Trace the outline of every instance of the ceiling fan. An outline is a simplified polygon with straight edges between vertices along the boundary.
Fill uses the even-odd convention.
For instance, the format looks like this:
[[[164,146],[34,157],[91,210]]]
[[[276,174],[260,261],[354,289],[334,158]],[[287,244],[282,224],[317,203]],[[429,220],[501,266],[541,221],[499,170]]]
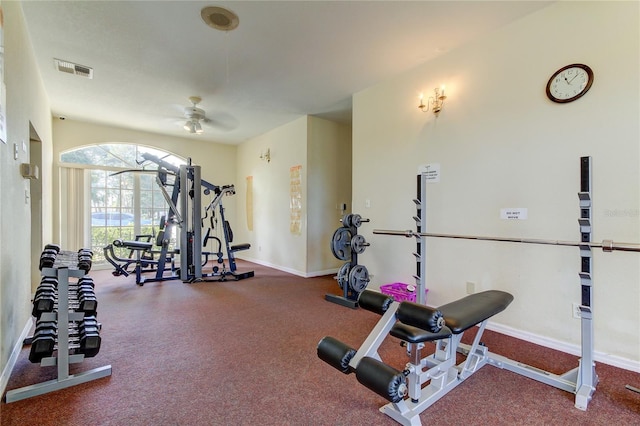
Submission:
[[[201,121],[206,122],[210,121],[206,116],[205,111],[197,106],[202,100],[199,96],[192,96],[188,98],[192,105],[184,108],[184,115],[187,120],[183,126],[186,131],[192,134],[200,134],[204,133],[202,128]]]

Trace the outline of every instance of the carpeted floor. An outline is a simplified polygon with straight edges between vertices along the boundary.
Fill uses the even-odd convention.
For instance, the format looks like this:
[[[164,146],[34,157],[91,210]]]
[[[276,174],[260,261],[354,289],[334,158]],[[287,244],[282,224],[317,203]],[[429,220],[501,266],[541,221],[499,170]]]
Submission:
[[[332,277],[303,279],[274,269],[239,261],[239,270],[255,269],[256,276],[247,280],[185,284],[177,280],[136,286],[133,278],[113,277],[109,271],[92,271],[99,301],[98,318],[102,324],[102,348],[98,355],[70,368],[71,374],[110,364],[114,370],[111,376],[48,394],[0,406],[0,422],[3,426],[26,425],[389,425],[397,424],[377,410],[387,401],[360,385],[353,375],[344,375],[317,358],[316,345],[323,336],[330,334],[357,349],[378,320],[378,316],[361,309],[354,310],[324,301],[324,294],[341,292]],[[606,425],[640,425],[640,395],[624,389],[627,383],[640,386],[640,375],[598,363],[599,385],[586,413],[574,408],[574,395],[495,367],[486,366],[420,415],[423,424],[553,425],[562,424]],[[562,373],[577,366],[577,358],[488,331],[482,338],[491,351],[555,373]],[[29,363],[27,346],[22,352],[6,389],[10,390],[56,378],[56,368]],[[387,338],[380,351],[383,360],[401,369],[407,358],[397,339]]]

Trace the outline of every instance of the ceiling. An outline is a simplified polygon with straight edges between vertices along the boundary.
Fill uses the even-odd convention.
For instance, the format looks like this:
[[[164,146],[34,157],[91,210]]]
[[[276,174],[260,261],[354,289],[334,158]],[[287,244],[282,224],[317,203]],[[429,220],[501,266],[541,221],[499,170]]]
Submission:
[[[220,143],[237,144],[305,115],[314,115],[342,122],[351,122],[351,95],[414,67],[548,5],[545,1],[125,1],[25,1],[22,6],[28,30],[54,116],[98,123],[180,137],[192,137]],[[207,6],[220,6],[236,12],[240,25],[233,31],[220,31],[206,25],[201,17],[201,9]],[[189,135],[184,129],[184,107],[190,105],[189,96],[202,97],[200,106],[211,120],[202,135]],[[93,68],[93,79],[58,71],[54,64],[54,58]]]

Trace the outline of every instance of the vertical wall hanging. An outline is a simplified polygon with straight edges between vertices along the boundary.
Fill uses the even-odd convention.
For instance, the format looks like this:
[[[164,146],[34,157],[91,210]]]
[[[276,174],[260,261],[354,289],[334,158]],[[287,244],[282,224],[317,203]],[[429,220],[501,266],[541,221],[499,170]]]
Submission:
[[[301,166],[299,165],[290,167],[290,232],[294,235],[301,235],[302,201]]]
[[[253,176],[246,176],[246,213],[247,227],[249,231],[253,231]]]

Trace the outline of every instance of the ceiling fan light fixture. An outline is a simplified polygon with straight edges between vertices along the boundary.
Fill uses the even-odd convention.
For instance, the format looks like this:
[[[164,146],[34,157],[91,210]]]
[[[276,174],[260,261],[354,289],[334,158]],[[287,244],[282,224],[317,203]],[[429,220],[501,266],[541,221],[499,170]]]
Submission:
[[[199,126],[199,124],[197,121],[193,120],[189,120],[185,123],[184,128],[185,130],[192,134],[198,133],[197,132],[197,130]],[[201,132],[201,128],[200,126],[200,130]]]
[[[205,111],[197,107],[198,103],[201,102],[201,98],[197,96],[192,96],[188,98],[193,105],[184,109],[184,115],[187,120],[183,126],[185,130],[191,134],[195,134],[199,135],[205,133],[201,125],[200,120],[206,120]]]

